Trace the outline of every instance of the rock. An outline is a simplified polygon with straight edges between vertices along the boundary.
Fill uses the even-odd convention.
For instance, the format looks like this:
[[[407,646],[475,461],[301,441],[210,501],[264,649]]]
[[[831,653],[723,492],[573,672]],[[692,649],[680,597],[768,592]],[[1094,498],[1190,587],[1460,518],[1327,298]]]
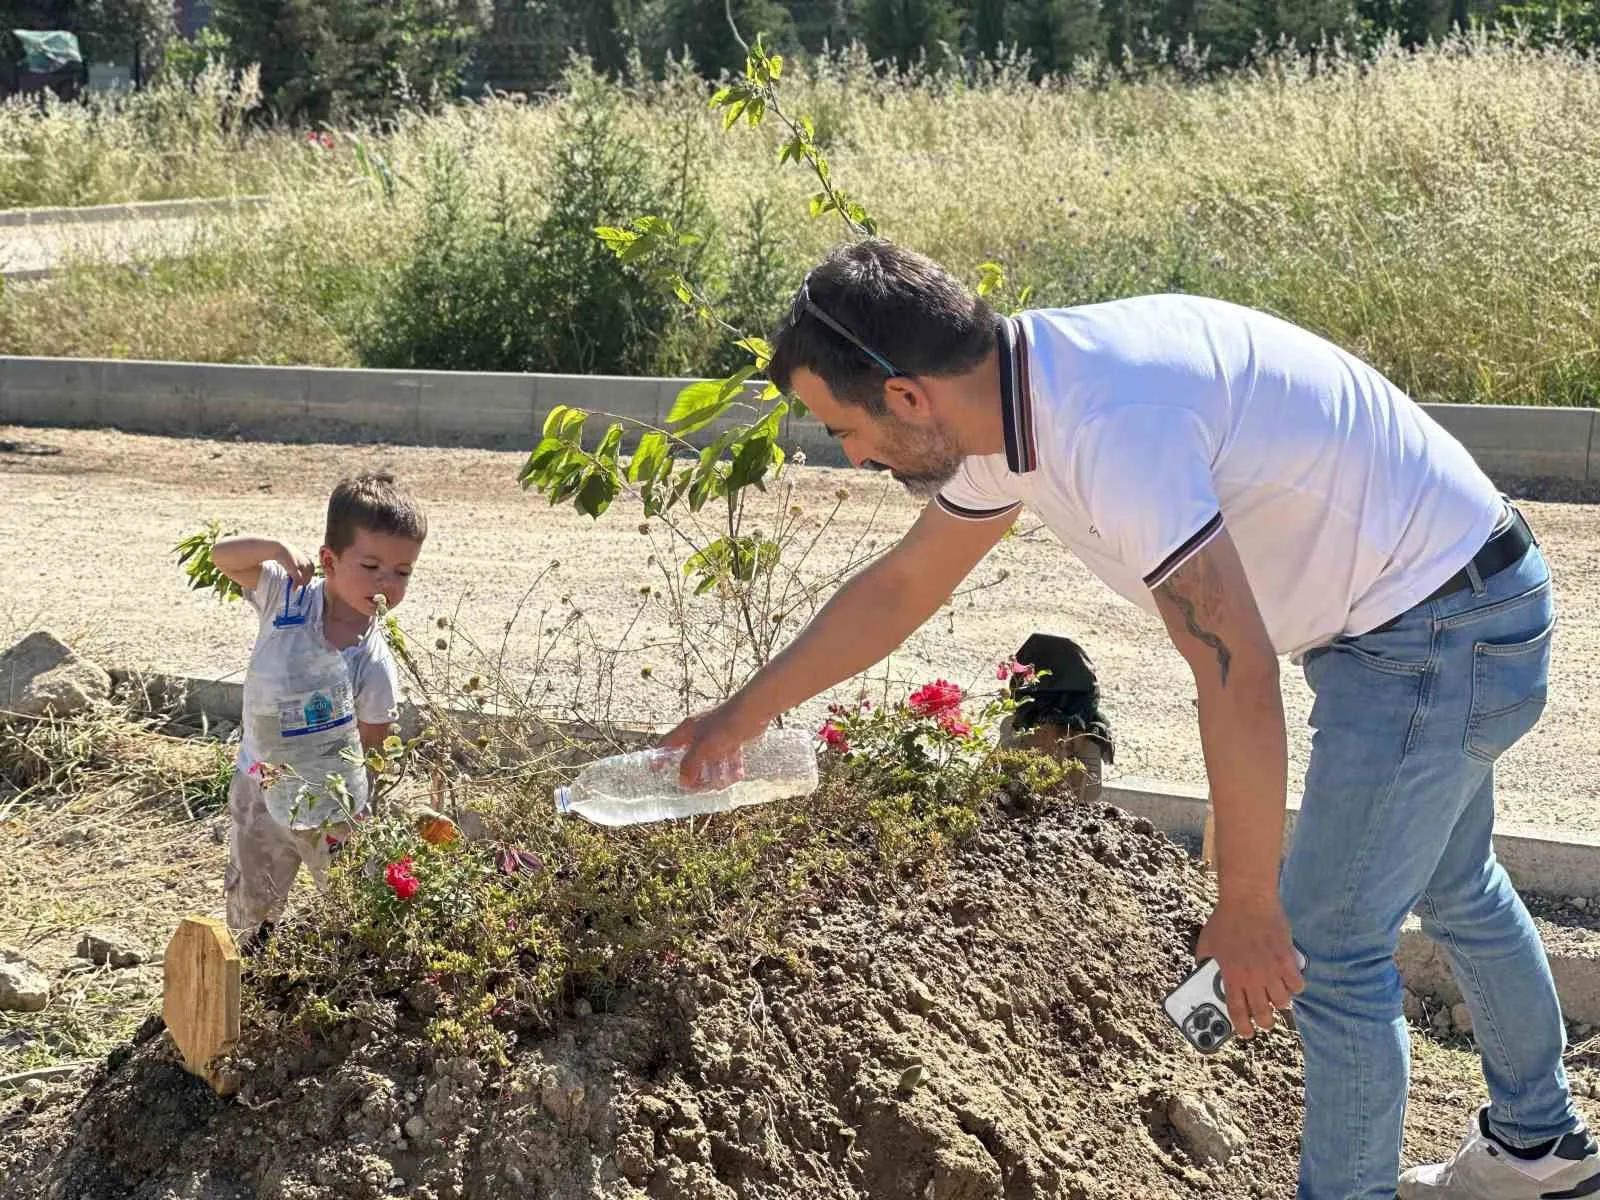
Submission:
[[[1194,1157],[1201,1162],[1224,1165],[1247,1145],[1247,1139],[1220,1101],[1206,1099],[1191,1093],[1178,1093],[1171,1098],[1168,1107],[1168,1119]]]
[[[1589,900],[1585,897],[1580,896],[1571,898],[1569,902],[1571,907],[1578,911],[1586,911],[1589,906]]]
[[[1452,1026],[1452,1019],[1450,1010],[1442,1008],[1432,1016],[1430,1023],[1432,1028],[1439,1033],[1448,1033]]]
[[[136,966],[148,959],[148,951],[128,935],[117,930],[103,927],[91,927],[82,932],[76,951],[76,956],[99,965],[107,964],[118,969]]]
[[[1403,1005],[1405,1018],[1410,1024],[1419,1025],[1424,1023],[1424,1011],[1421,998],[1414,992],[1408,988],[1403,990]]]
[[[0,710],[36,717],[51,715],[62,717],[72,716],[109,699],[111,691],[110,675],[98,666],[82,659],[70,647],[47,631],[40,630],[29,635],[0,655]]]
[[[419,1115],[410,1118],[405,1122],[404,1131],[407,1138],[415,1142],[423,1138],[426,1132],[426,1121]]]
[[[920,980],[913,980],[907,989],[906,998],[907,1007],[916,1014],[925,1016],[932,1011],[936,1003],[935,999],[924,983]]]
[[[902,1072],[896,1084],[896,1093],[902,1097],[909,1097],[923,1081],[925,1073],[925,1067],[919,1063],[914,1063]]]
[[[587,1018],[593,1014],[593,1010],[591,1002],[585,998],[580,997],[573,1002],[573,1015],[578,1018]]]
[[[1469,1034],[1472,1030],[1472,1018],[1468,1006],[1464,1003],[1457,1003],[1450,1011],[1450,1020],[1456,1031],[1463,1034]]]
[[[0,1005],[0,1011],[29,1012],[42,1011],[47,1005],[49,994],[49,980],[31,963],[13,952],[7,951],[0,953]]]

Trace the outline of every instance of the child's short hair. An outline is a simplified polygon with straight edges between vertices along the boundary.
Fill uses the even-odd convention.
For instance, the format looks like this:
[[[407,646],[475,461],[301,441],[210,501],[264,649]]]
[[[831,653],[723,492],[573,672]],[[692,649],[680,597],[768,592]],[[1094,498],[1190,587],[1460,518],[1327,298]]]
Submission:
[[[420,544],[427,538],[427,518],[413,496],[387,472],[370,472],[341,480],[330,497],[324,543],[337,554],[349,548],[361,530],[406,538]]]

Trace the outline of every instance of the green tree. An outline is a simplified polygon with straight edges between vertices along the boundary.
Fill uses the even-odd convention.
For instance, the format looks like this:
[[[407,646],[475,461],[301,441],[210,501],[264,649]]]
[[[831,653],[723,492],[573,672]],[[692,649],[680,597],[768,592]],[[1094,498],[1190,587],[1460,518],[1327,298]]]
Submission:
[[[479,34],[488,24],[489,13],[480,0],[213,0],[213,21],[237,65],[260,63],[266,100],[282,119],[320,121],[354,116],[387,117],[405,106],[451,94],[459,84]]]
[[[164,46],[176,32],[171,0],[63,0],[59,3],[23,6],[20,12],[4,20],[0,27],[62,28],[77,34],[85,62],[115,62],[133,66],[135,83],[142,83],[161,61]]]
[[[1107,30],[1098,0],[1012,0],[1006,7],[1006,24],[1011,41],[1031,54],[1037,73],[1067,71],[1079,57],[1100,56],[1106,43]]]
[[[968,0],[962,17],[970,46],[981,57],[991,58],[997,55],[1002,45],[1008,43],[1010,36],[1007,26],[1007,0]]]
[[[788,9],[774,0],[715,0],[666,0],[659,20],[664,52],[676,55],[687,52],[700,71],[710,78],[722,71],[740,69],[745,61],[745,51],[727,20],[730,7],[733,19],[747,40],[763,34],[768,45],[786,46],[795,44],[794,27]]]
[[[874,58],[893,61],[902,70],[924,55],[936,63],[940,53],[940,43],[957,44],[960,33],[958,15],[950,0],[865,0],[860,17],[863,40]]]
[[[1586,49],[1600,49],[1600,0],[1523,0],[1523,2],[1500,5],[1495,16],[1496,23],[1509,27],[1518,25],[1538,43],[1562,42]]]

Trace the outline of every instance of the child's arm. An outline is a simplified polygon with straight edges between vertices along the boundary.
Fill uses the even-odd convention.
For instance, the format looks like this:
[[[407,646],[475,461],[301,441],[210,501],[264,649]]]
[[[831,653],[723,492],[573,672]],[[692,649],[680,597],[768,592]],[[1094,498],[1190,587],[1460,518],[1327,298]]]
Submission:
[[[295,583],[302,586],[310,582],[315,574],[315,563],[312,558],[280,541],[251,535],[239,535],[218,540],[212,550],[212,560],[217,569],[247,592],[254,591],[260,579],[262,564],[269,561],[279,562]]]

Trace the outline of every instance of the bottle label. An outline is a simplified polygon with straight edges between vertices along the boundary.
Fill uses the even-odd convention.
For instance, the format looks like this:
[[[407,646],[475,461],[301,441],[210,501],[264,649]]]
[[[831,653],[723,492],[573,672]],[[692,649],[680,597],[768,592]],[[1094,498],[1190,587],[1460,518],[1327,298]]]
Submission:
[[[294,738],[326,732],[352,724],[355,720],[353,693],[348,680],[330,687],[281,699],[277,705],[279,734],[284,738]]]

